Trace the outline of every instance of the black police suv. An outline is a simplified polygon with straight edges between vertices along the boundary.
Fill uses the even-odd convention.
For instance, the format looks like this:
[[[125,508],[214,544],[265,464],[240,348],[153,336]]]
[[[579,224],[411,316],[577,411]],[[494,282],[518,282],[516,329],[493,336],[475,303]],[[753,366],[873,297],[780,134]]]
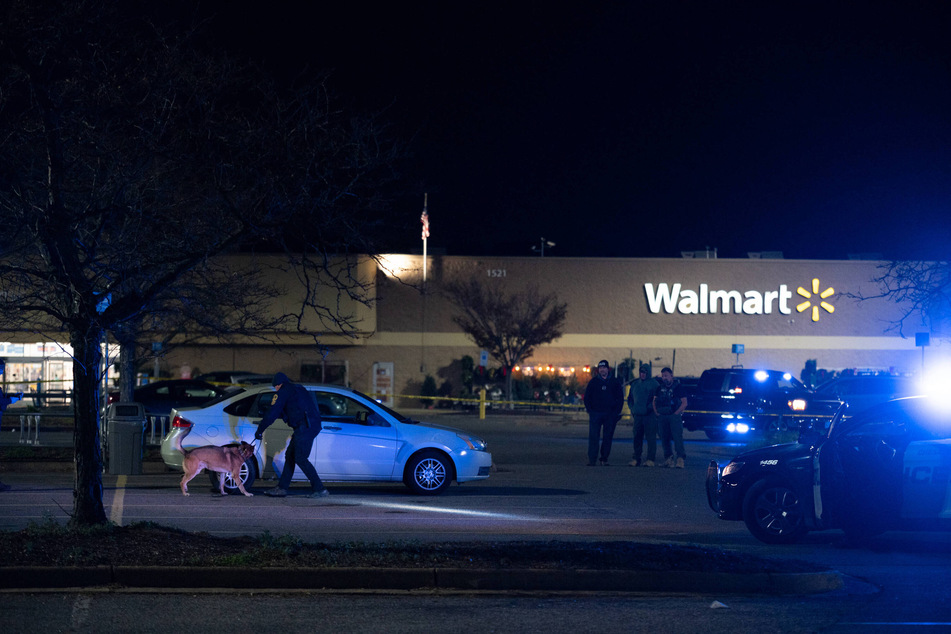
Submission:
[[[775,370],[735,368],[712,368],[703,372],[696,387],[687,392],[688,405],[683,414],[683,426],[690,431],[703,430],[710,440],[742,439],[758,431],[783,431],[796,428],[804,416],[807,399],[811,399],[809,417],[811,421],[824,415],[829,419],[839,403],[825,403],[813,398],[810,391],[789,373]]]
[[[707,469],[706,486],[709,505],[724,520],[742,520],[757,539],[770,544],[792,543],[810,531],[840,529],[853,539],[863,539],[888,530],[951,530],[951,399],[925,396],[899,399],[880,404],[848,418],[843,405],[826,429],[804,430],[798,442],[765,447],[740,454],[720,469],[714,460]]]

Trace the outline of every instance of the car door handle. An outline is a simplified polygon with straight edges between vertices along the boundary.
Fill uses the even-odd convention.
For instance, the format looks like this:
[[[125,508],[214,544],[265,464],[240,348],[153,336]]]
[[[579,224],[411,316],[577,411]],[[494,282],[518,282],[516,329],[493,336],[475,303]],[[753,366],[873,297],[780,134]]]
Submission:
[[[321,430],[339,431],[342,429],[341,428],[337,426],[333,426],[323,425]]]

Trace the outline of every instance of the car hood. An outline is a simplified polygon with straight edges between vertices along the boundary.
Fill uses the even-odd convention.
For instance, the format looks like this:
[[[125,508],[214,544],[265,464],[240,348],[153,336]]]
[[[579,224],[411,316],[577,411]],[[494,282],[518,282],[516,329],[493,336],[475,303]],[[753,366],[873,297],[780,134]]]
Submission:
[[[410,424],[414,427],[424,429],[430,429],[448,432],[455,434],[460,433],[468,435],[475,436],[475,434],[470,434],[458,428],[451,427],[437,424],[413,420]]]
[[[739,462],[754,462],[758,460],[781,460],[785,461],[797,458],[807,457],[811,455],[812,449],[807,445],[796,443],[788,443],[760,448],[742,453],[736,456],[733,460]]]

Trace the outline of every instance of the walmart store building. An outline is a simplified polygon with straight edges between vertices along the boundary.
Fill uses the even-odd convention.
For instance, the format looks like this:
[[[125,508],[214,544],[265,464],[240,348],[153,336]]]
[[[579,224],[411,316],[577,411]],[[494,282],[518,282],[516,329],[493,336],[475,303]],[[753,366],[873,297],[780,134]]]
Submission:
[[[375,301],[371,307],[355,306],[361,330],[353,340],[329,334],[323,341],[330,348],[322,352],[310,342],[284,336],[281,344],[202,345],[170,351],[161,361],[163,370],[174,376],[187,372],[232,369],[269,373],[281,370],[300,380],[336,382],[374,393],[416,395],[426,374],[460,388],[459,359],[468,354],[479,364],[481,352],[453,321],[454,308],[439,292],[448,281],[474,279],[511,293],[535,283],[542,293],[554,293],[568,307],[564,335],[537,349],[530,363],[534,371],[573,372],[584,382],[583,368],[605,357],[614,365],[627,357],[651,363],[656,370],[669,365],[680,376],[699,375],[705,368],[739,365],[786,370],[797,376],[808,360],[815,359],[819,368],[887,371],[914,374],[946,352],[933,336],[926,350],[916,347],[916,324],[905,323],[903,337],[896,327],[901,308],[886,299],[855,299],[878,294],[879,261],[808,261],[777,259],[640,259],[440,256],[427,258],[425,294],[417,290],[423,280],[422,255],[387,255],[380,264],[368,258],[360,264],[363,277],[373,282]],[[489,368],[499,364],[490,358]]]

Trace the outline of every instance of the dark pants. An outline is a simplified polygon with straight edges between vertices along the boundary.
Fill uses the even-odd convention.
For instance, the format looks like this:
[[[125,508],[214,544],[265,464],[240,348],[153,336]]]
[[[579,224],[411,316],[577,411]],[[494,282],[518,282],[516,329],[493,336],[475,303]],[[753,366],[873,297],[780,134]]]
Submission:
[[[599,456],[598,445],[603,427],[603,440],[600,447],[600,460],[607,461],[610,454],[616,425],[619,419],[619,415],[614,413],[595,413],[591,412],[589,415],[589,432],[588,455],[589,463],[595,463]]]
[[[654,462],[656,459],[656,445],[658,426],[658,419],[654,414],[634,415],[633,430],[633,458],[640,464],[643,446],[643,443],[646,438],[647,446],[647,460]]]
[[[278,486],[285,490],[289,488],[295,469],[295,465],[300,468],[310,481],[314,492],[325,489],[314,466],[310,461],[310,453],[315,439],[320,430],[313,427],[301,427],[294,430],[285,454],[285,464],[279,480]]]
[[[677,458],[685,458],[685,451],[683,439],[683,424],[681,415],[668,414],[659,416],[659,423],[663,452],[665,459],[673,457],[675,454]],[[673,449],[670,447],[673,442]]]

